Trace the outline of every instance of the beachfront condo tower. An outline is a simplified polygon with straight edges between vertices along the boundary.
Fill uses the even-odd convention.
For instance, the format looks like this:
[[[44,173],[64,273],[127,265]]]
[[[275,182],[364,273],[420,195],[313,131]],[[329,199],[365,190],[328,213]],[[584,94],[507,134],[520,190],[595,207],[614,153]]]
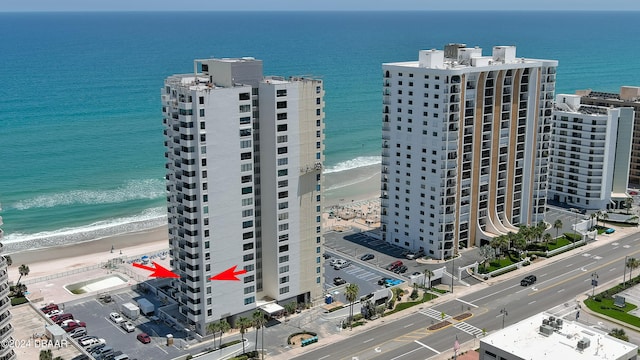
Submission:
[[[629,186],[636,189],[640,188],[640,87],[632,86],[622,86],[618,94],[614,93],[594,91],[590,90],[582,90],[576,91],[576,94],[581,96],[581,103],[589,105],[612,107],[632,107],[635,111],[633,134],[633,145],[631,151],[631,156],[629,174]]]
[[[622,107],[616,108],[581,104],[581,96],[560,94],[557,98],[555,108],[553,112],[550,161],[548,199],[575,208],[591,210],[600,210],[619,209],[627,207],[627,199],[632,199],[627,193],[633,129],[634,131],[634,110],[630,107]]]
[[[543,220],[546,202],[549,147],[557,61],[516,57],[516,48],[512,46],[495,46],[491,56],[483,56],[480,47],[469,48],[462,44],[449,44],[442,50],[419,50],[418,61],[383,63],[383,109],[381,202],[382,206],[382,233],[385,241],[415,251],[422,249],[428,257],[441,259],[451,257],[462,247],[478,246],[500,235],[518,231],[517,224],[531,224]]]
[[[11,302],[9,296],[10,290],[8,278],[8,266],[10,265],[4,256],[0,255],[0,359],[12,360],[18,358],[14,351],[13,340],[12,341],[13,328],[10,322],[12,318],[9,310],[11,306]],[[0,228],[0,254],[3,246],[1,242],[4,234],[3,230]],[[3,225],[3,220],[0,215],[0,227]]]
[[[172,268],[181,278],[173,280],[173,297],[178,302],[179,316],[199,334],[206,334],[207,325],[225,318],[232,325],[238,316],[249,316],[257,307],[270,314],[279,313],[288,302],[307,303],[322,297],[322,251],[323,241],[321,223],[322,195],[322,167],[324,156],[324,90],[322,80],[305,77],[263,77],[263,61],[252,58],[217,59],[194,60],[194,73],[167,77],[162,90],[165,143],[169,243]],[[238,275],[239,280],[210,280],[216,275],[230,268],[247,272]]]

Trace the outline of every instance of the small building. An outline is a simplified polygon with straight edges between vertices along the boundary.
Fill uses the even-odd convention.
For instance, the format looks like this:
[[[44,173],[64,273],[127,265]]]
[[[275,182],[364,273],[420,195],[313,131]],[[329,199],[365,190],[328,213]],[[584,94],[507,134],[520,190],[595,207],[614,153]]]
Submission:
[[[606,359],[611,360],[626,360],[637,359],[638,346],[612,337],[601,331],[583,325],[579,323],[558,318],[546,313],[540,313],[535,315],[487,336],[481,339],[479,352],[481,360],[569,359],[586,360]]]

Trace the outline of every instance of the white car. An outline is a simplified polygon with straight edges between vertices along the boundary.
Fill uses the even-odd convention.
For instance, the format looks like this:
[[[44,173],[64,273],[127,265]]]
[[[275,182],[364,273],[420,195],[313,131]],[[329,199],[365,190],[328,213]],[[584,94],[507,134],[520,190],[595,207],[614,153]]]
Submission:
[[[114,313],[110,313],[109,317],[114,323],[118,324],[126,320],[124,320],[124,319],[119,313],[113,312]]]
[[[61,310],[55,309],[57,310],[53,310],[45,315],[49,318],[50,318],[55,315],[61,314],[64,312]]]
[[[66,320],[61,323],[60,326],[64,328],[64,327],[68,326],[69,323],[74,322],[80,323],[80,320],[76,319],[68,319],[70,320]]]
[[[135,326],[129,321],[123,321],[120,326],[126,331],[129,333],[135,331]]]
[[[84,347],[87,347],[99,344],[103,344],[106,343],[105,339],[93,337],[88,339],[82,340],[80,341],[80,345]]]

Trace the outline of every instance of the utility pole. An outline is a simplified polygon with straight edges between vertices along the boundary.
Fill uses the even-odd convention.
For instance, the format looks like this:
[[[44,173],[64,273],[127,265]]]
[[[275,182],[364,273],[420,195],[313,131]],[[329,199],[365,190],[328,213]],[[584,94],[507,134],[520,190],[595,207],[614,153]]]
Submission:
[[[452,252],[452,267],[451,276],[452,276],[451,283],[451,292],[453,295],[453,288],[455,277],[454,273],[455,269],[454,265],[455,257],[455,249],[453,249]]]
[[[598,279],[599,277],[597,273],[595,272],[594,271],[591,275],[592,294],[592,297],[594,297],[594,295],[595,287],[598,286]]]
[[[575,244],[576,240],[575,239],[577,235],[577,218],[578,212],[579,210],[575,208],[571,208],[570,211],[572,211],[574,214],[574,224],[573,228],[574,232],[574,238],[572,239],[573,243],[573,248],[575,248]]]
[[[624,270],[623,279],[623,290],[626,286],[626,272],[627,262],[628,254],[625,258],[623,266],[623,272]]]
[[[502,329],[504,329],[505,323],[505,317],[508,316],[508,313],[505,307],[500,310],[500,314],[502,314]]]

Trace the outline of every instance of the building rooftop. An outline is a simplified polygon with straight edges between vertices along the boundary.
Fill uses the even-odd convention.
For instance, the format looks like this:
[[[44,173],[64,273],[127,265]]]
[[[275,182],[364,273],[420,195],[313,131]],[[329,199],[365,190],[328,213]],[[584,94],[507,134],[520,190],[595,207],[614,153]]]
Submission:
[[[629,358],[623,356],[637,352],[637,346],[610,336],[603,332],[572,321],[562,320],[559,326],[555,320],[548,325],[543,324],[543,320],[547,322],[554,317],[546,313],[540,313],[522,321],[507,327],[497,332],[487,336],[481,340],[481,349],[485,343],[524,359],[610,359]]]

